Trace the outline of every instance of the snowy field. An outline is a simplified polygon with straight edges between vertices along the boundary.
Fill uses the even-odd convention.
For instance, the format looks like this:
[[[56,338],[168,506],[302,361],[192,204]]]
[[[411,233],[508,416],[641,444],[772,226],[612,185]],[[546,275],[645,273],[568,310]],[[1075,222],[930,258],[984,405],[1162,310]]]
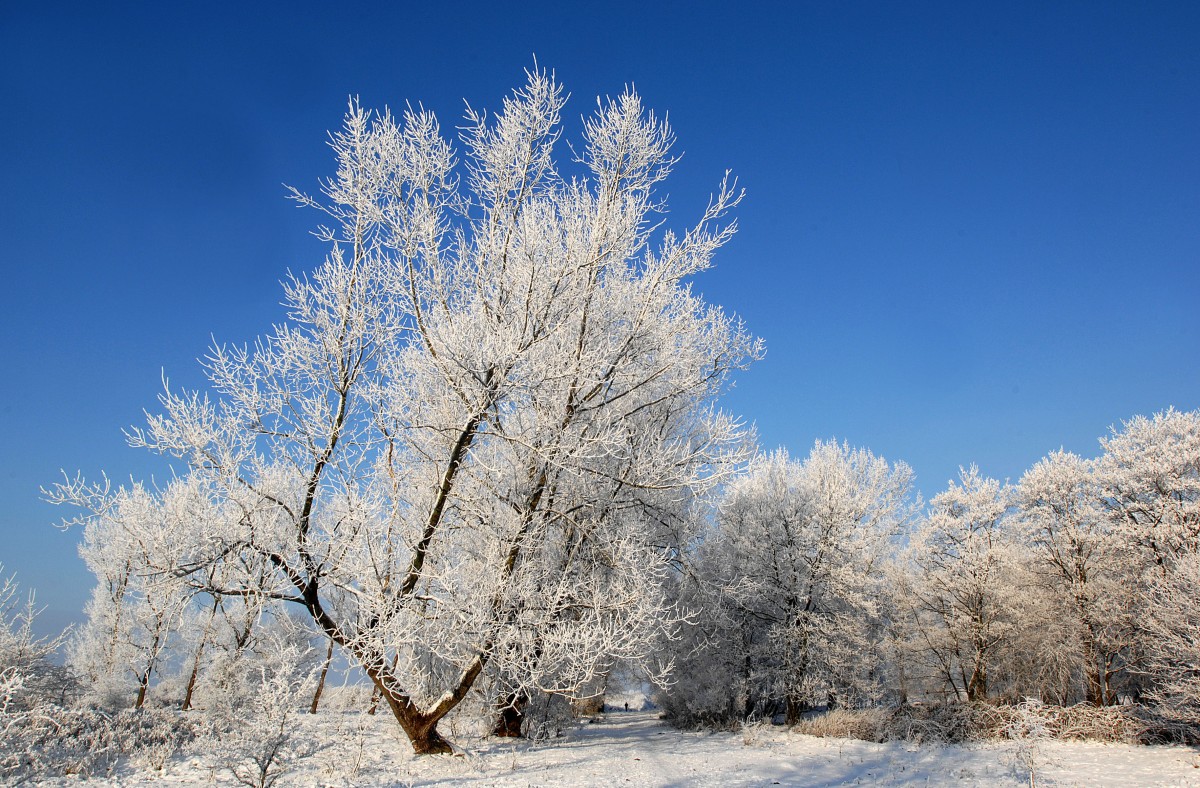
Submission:
[[[655,712],[615,712],[547,743],[512,742],[494,739],[459,742],[463,749],[454,756],[414,757],[389,717],[334,713],[302,718],[300,724],[319,739],[321,748],[281,777],[278,785],[289,786],[829,786],[857,785],[906,786],[1030,786],[1027,764],[1032,754],[1037,786],[1200,786],[1200,753],[1190,748],[1049,742],[1032,753],[1019,751],[1015,744],[921,747],[900,743],[878,744],[846,739],[824,739],[794,734],[777,727],[752,727],[741,733],[693,733],[676,731],[659,721]],[[124,768],[112,779],[91,781],[98,785],[235,785],[231,775],[214,770],[202,752],[168,763],[162,772]],[[80,784],[75,779],[54,784]]]

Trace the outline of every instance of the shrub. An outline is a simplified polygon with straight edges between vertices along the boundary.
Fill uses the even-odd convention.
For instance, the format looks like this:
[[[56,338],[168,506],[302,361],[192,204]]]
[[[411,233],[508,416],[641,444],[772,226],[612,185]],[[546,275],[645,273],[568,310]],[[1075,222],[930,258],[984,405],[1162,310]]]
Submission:
[[[114,714],[92,709],[69,709],[47,705],[26,711],[0,714],[0,779],[7,784],[17,784],[67,776],[100,777],[111,775],[121,758],[132,757],[158,770],[179,750],[196,739],[204,723],[197,718],[166,710],[127,710]]]
[[[271,664],[263,663],[258,666],[258,680],[249,695],[227,706],[211,710],[218,726],[214,733],[218,765],[229,772],[239,783],[256,788],[270,788],[299,761],[315,752],[316,744],[310,737],[296,734],[297,719],[311,698],[315,681],[313,671],[305,667],[305,654],[293,646],[282,647],[277,661]]]

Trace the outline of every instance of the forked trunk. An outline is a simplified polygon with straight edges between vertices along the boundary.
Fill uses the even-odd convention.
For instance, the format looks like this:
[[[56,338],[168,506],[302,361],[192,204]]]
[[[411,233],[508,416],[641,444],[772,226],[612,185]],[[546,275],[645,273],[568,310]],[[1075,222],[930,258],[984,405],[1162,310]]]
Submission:
[[[410,741],[416,754],[420,755],[427,754],[453,753],[452,745],[436,731],[439,721],[456,708],[466,696],[481,673],[487,661],[486,656],[481,654],[476,657],[460,675],[454,687],[446,692],[427,709],[421,709],[408,694],[401,690],[390,669],[379,661],[366,661],[360,662]]]
[[[449,741],[443,738],[437,730],[435,722],[427,728],[424,732],[411,738],[414,753],[418,755],[433,754],[451,754],[453,749]]]
[[[426,715],[421,714],[404,699],[399,698],[377,679],[376,684],[382,697],[387,703],[393,714],[409,739],[416,755],[436,754],[449,754],[453,752],[451,744],[441,736],[436,727],[441,718],[431,719]]]

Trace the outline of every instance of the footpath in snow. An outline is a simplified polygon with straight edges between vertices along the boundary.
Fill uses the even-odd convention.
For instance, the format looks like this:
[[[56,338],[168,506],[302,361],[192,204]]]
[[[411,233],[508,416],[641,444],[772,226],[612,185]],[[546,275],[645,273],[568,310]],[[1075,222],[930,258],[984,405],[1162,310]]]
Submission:
[[[581,726],[564,741],[512,751],[510,773],[491,772],[473,777],[460,772],[444,784],[594,786],[607,785],[672,786],[827,786],[866,785],[902,786],[949,785],[1029,785],[1029,774],[1015,745],[993,744],[981,746],[919,746],[901,743],[879,744],[854,740],[817,738],[790,733],[781,727],[757,726],[738,734],[681,732],[664,725],[654,712],[614,713],[597,724]],[[1045,742],[1033,756],[1037,785],[1088,786],[1200,786],[1200,769],[1194,768],[1198,754],[1190,748]],[[482,760],[490,764],[503,750],[494,748]],[[431,774],[429,785],[443,784]]]

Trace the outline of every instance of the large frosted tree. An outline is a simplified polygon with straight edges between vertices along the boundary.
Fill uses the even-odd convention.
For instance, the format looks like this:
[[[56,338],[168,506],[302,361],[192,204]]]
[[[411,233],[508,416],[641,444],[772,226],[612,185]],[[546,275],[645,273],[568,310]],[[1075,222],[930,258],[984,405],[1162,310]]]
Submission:
[[[286,282],[287,319],[250,347],[215,346],[206,361],[211,393],[166,392],[163,413],[133,435],[133,443],[184,459],[211,512],[179,524],[165,572],[226,598],[242,595],[293,602],[368,675],[419,753],[449,750],[436,725],[476,687],[487,683],[500,702],[514,703],[534,689],[574,693],[614,660],[641,658],[653,639],[677,620],[663,589],[689,501],[743,460],[743,430],[713,407],[729,373],[761,352],[739,323],[689,291],[688,278],[704,270],[735,229],[724,217],[741,195],[725,180],[696,225],[681,233],[660,230],[663,206],[654,189],[671,171],[673,133],[630,92],[602,103],[585,123],[572,174],[561,171],[554,156],[564,92],[552,76],[535,70],[494,116],[468,111],[462,162],[427,111],[373,114],[352,103],[342,129],[331,136],[338,172],[316,195],[292,194],[325,217],[318,233],[330,249],[322,266]]]

